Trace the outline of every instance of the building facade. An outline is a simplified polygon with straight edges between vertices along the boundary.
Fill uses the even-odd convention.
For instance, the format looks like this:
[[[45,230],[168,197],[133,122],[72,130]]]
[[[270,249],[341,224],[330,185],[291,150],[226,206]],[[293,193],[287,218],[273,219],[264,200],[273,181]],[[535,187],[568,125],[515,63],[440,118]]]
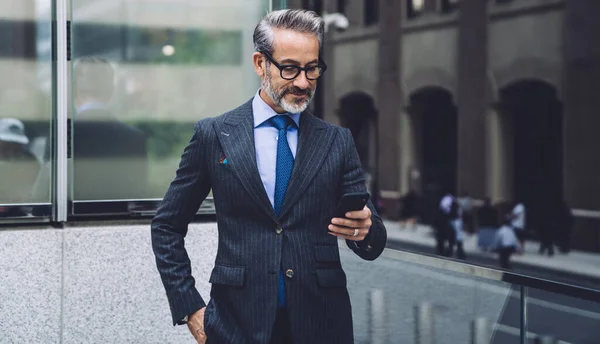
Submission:
[[[600,99],[594,94],[600,83],[600,48],[593,37],[600,32],[600,24],[595,19],[600,10],[600,2],[589,0],[574,1],[554,0],[361,0],[325,1],[295,1],[294,6],[316,9],[327,13],[340,12],[348,18],[350,25],[344,32],[330,27],[325,55],[330,64],[325,81],[324,118],[348,127],[353,131],[365,169],[375,175],[387,216],[395,218],[397,200],[412,188],[421,193],[425,199],[424,221],[429,220],[438,198],[448,191],[458,194],[467,193],[477,199],[489,197],[497,204],[524,201],[528,210],[528,228],[533,236],[555,223],[554,210],[564,200],[572,210],[576,223],[569,235],[577,248],[595,251],[600,250],[600,171],[600,159],[594,152],[600,141],[595,133],[599,119],[596,114]]]

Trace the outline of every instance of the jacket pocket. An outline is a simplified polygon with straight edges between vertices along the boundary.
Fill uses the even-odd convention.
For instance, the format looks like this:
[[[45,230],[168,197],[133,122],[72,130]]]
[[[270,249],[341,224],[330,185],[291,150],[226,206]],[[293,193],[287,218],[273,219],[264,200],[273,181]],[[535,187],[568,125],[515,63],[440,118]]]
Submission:
[[[340,268],[336,269],[316,269],[317,281],[320,287],[345,287],[347,284],[347,280],[344,271]]]
[[[315,260],[321,263],[340,262],[339,252],[336,246],[315,246]]]
[[[220,265],[216,265],[213,269],[210,277],[209,282],[213,284],[219,284],[232,286],[239,287],[243,286],[245,282],[245,267],[239,267]]]

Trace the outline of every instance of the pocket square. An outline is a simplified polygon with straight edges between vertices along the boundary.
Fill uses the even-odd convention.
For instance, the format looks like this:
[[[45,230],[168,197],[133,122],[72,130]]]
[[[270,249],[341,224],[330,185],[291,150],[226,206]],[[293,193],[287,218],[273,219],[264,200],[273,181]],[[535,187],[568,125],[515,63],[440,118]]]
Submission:
[[[228,164],[228,161],[226,157],[224,156],[220,158],[219,161],[220,164]]]

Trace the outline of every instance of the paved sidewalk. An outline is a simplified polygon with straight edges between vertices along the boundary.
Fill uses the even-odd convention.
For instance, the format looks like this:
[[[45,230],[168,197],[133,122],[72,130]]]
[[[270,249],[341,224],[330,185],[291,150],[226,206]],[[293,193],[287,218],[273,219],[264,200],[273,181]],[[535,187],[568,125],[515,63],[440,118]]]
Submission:
[[[600,254],[577,251],[572,251],[567,254],[562,254],[556,249],[553,257],[538,254],[539,243],[532,241],[526,241],[524,254],[514,254],[511,258],[511,262],[525,264],[545,269],[592,277],[600,279]],[[399,222],[391,221],[384,221],[388,232],[388,240],[404,242],[410,244],[426,246],[432,248],[432,253],[436,243],[433,230],[430,226],[417,224],[414,229],[410,228],[402,228]],[[465,238],[463,247],[467,255],[474,254],[491,258],[497,258],[496,254],[480,250],[477,245],[477,235],[465,233]]]

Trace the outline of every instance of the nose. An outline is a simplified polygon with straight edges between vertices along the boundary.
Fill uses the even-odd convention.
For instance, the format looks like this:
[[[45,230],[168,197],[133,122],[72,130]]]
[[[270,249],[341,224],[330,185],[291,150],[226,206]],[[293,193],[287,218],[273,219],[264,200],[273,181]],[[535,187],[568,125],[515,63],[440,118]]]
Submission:
[[[293,85],[301,89],[307,89],[310,85],[310,81],[306,78],[306,74],[303,72],[301,72],[294,80]]]

